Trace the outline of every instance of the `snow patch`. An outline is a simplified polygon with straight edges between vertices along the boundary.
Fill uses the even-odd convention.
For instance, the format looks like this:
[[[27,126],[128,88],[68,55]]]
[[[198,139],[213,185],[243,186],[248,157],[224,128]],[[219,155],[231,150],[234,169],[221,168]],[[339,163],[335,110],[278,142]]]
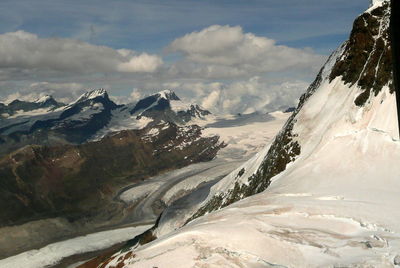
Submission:
[[[388,0],[371,0],[370,6],[368,10],[365,12],[370,12],[375,9],[380,7],[386,2],[388,2]]]
[[[163,98],[168,100],[169,98],[168,96],[172,94],[174,94],[173,91],[166,89],[168,90],[163,90],[157,93],[158,94],[160,95],[160,98]]]
[[[53,98],[52,97],[52,96],[49,95],[45,95],[43,96],[33,102],[37,103],[43,103]]]
[[[101,88],[102,89],[98,89],[87,92],[81,95],[76,102],[80,102],[80,101],[93,99],[99,97],[103,97],[107,94],[106,90]]]

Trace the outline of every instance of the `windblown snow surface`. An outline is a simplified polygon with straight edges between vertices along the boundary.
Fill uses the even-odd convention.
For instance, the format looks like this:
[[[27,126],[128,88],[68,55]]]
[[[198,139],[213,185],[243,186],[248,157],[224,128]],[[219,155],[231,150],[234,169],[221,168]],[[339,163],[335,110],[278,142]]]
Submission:
[[[285,170],[273,178],[270,186],[263,192],[196,219],[180,229],[165,234],[158,239],[133,251],[134,255],[125,259],[120,267],[305,267],[394,267],[400,264],[400,142],[398,137],[395,95],[391,93],[388,86],[384,86],[377,95],[372,94],[363,106],[356,106],[354,102],[363,90],[356,84],[346,83],[338,76],[330,82],[329,75],[334,62],[343,58],[343,45],[326,64],[320,84],[296,115],[292,132],[296,134],[294,139],[301,145],[301,153]],[[241,167],[248,170],[240,179],[244,184],[249,176],[257,170],[267,154],[266,149]],[[210,196],[231,186],[236,178],[239,168],[211,188]],[[115,267],[118,256],[106,267]],[[375,6],[381,6],[380,1],[374,1]]]

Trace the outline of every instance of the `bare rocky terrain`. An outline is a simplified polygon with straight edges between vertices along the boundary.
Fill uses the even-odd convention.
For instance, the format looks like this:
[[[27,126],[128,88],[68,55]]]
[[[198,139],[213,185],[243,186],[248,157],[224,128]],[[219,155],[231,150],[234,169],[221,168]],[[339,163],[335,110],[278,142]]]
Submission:
[[[166,123],[138,130],[128,130],[109,135],[98,141],[79,145],[41,146],[35,145],[24,147],[0,159],[0,174],[2,187],[0,189],[0,208],[2,212],[0,219],[0,259],[29,249],[39,247],[53,241],[95,230],[101,230],[109,226],[122,225],[136,204],[127,204],[117,198],[119,190],[128,185],[133,185],[161,173],[183,167],[194,163],[212,160],[223,145],[217,136],[201,137],[201,128],[196,126],[180,127],[172,123]]]

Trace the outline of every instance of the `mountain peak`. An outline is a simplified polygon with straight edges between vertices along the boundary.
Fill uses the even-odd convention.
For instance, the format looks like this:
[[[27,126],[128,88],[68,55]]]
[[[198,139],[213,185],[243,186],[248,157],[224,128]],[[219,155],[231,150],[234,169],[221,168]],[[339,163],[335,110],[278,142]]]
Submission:
[[[386,0],[371,0],[371,5],[370,3],[371,6],[383,3],[384,1],[388,1]]]
[[[23,102],[25,102],[18,99],[14,99],[16,100],[12,100],[12,101],[8,103],[8,106],[12,106],[16,104],[18,104]]]
[[[210,112],[203,109],[198,105],[183,102],[173,91],[169,90],[164,90],[144,98],[138,101],[134,108],[129,113],[155,119],[159,121],[163,120],[164,121],[169,122],[185,123],[189,121],[194,118],[202,118],[205,116],[210,114]]]
[[[161,99],[162,98],[169,100],[180,100],[180,99],[175,93],[175,92],[168,89],[161,91],[156,94],[159,95]]]
[[[106,90],[102,88],[98,89],[97,89],[90,91],[89,91],[83,94],[79,97],[77,102],[85,100],[93,99],[98,97],[107,98],[108,98],[108,94]]]
[[[53,97],[50,95],[45,95],[41,97],[34,101],[34,103],[44,103],[50,100],[53,100]]]
[[[388,0],[371,0],[370,2],[370,6],[368,10],[366,11],[368,12],[383,5],[386,2],[388,2]]]

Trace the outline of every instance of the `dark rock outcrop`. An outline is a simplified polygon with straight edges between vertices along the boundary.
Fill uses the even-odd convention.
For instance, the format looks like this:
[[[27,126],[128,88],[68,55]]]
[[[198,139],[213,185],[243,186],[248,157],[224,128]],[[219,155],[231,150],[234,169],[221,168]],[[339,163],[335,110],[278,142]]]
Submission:
[[[330,81],[340,76],[343,81],[351,85],[357,84],[364,91],[356,98],[355,103],[358,106],[363,106],[369,98],[371,94],[377,95],[384,86],[389,84],[392,93],[394,89],[392,82],[392,54],[389,37],[389,25],[388,23],[390,15],[389,3],[387,0],[382,6],[372,10],[371,12],[366,12],[361,15],[355,20],[349,40],[345,43],[344,52],[341,58],[338,59],[333,68],[330,77]]]

